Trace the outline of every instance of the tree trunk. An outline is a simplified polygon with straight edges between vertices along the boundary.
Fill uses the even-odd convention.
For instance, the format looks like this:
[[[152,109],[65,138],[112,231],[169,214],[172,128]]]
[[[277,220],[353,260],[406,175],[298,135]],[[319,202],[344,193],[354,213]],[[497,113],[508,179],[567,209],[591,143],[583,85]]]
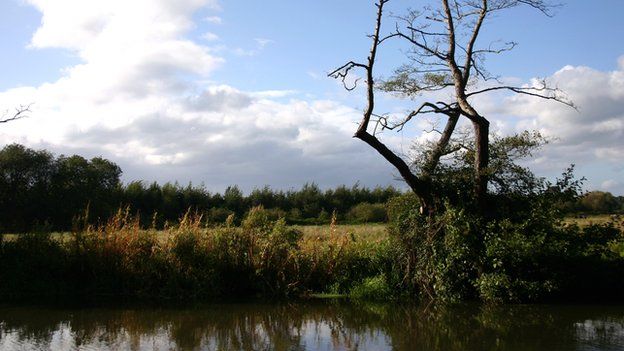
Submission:
[[[485,213],[487,209],[487,199],[486,201],[489,174],[488,176],[489,152],[489,123],[485,118],[481,117],[472,123],[473,124],[475,135],[475,156],[474,160],[475,174],[475,196],[479,209],[483,213]]]
[[[359,129],[353,136],[365,142],[374,149],[399,171],[399,173],[419,199],[421,203],[420,213],[431,217],[435,212],[435,203],[431,188],[430,182],[424,180],[413,174],[408,165],[405,161],[395,154],[374,136],[364,130]]]

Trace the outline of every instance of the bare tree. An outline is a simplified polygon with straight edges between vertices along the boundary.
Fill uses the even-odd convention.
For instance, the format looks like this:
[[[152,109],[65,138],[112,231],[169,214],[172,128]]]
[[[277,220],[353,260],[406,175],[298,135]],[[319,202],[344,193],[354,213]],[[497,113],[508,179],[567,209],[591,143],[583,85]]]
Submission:
[[[27,117],[30,110],[31,105],[22,105],[17,108],[15,108],[14,112],[10,114],[7,110],[0,118],[0,124],[6,123]]]
[[[486,55],[503,53],[515,48],[516,42],[491,43],[486,47],[478,47],[478,38],[487,19],[497,12],[523,5],[531,7],[549,16],[554,5],[545,0],[436,0],[437,5],[419,10],[409,10],[403,16],[394,16],[395,25],[392,31],[382,35],[385,7],[390,0],[378,0],[375,28],[371,38],[372,44],[366,63],[350,61],[331,72],[329,76],[342,80],[348,90],[354,90],[355,86],[348,87],[345,82],[353,70],[365,70],[367,106],[354,137],[361,139],[373,148],[397,169],[402,177],[421,201],[421,212],[431,215],[435,213],[438,195],[432,190],[432,177],[443,156],[460,151],[461,147],[451,142],[459,120],[463,116],[472,124],[474,143],[474,195],[481,209],[485,209],[488,184],[489,144],[489,120],[479,113],[470,99],[479,95],[502,90],[555,101],[574,107],[558,89],[549,86],[545,79],[532,86],[512,86],[503,84],[482,66]],[[440,138],[431,145],[426,157],[414,169],[402,158],[381,141],[376,135],[383,130],[400,130],[413,119],[428,114],[439,115],[446,119],[445,127],[439,131]],[[449,101],[426,101],[397,121],[389,122],[389,116],[375,114],[375,97],[378,90],[413,98],[433,91],[450,90],[452,97]],[[379,50],[385,42],[390,40],[399,40],[408,45],[407,57],[408,63],[396,69],[392,77],[386,80],[375,81],[375,65]]]

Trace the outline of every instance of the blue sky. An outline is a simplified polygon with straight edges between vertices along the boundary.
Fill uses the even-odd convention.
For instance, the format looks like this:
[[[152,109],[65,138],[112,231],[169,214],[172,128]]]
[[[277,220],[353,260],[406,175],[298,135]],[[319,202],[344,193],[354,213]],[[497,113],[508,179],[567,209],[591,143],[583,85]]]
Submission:
[[[58,152],[108,157],[123,166],[125,180],[138,179],[202,183],[214,191],[236,182],[246,189],[268,185],[281,188],[295,187],[312,180],[325,187],[359,181],[367,186],[397,184],[392,168],[350,135],[364,102],[361,92],[348,93],[325,74],[348,59],[365,59],[374,13],[372,3],[359,0],[327,1],[295,1],[137,0],[127,7],[123,1],[35,0],[7,0],[0,3],[1,55],[0,107],[5,110],[21,103],[35,102],[30,118],[1,127],[1,143],[17,142]],[[570,163],[577,163],[579,175],[588,176],[588,186],[624,194],[624,134],[624,50],[620,38],[624,38],[624,25],[619,18],[624,11],[624,2],[617,0],[586,1],[568,0],[551,19],[528,8],[515,8],[491,20],[481,38],[483,43],[498,40],[513,40],[520,44],[514,51],[487,60],[489,71],[524,85],[535,77],[549,77],[570,94],[581,109],[578,113],[560,106],[500,95],[476,103],[494,122],[496,132],[504,134],[534,128],[559,139],[527,163],[540,174],[552,177]],[[407,150],[412,140],[422,138],[420,124],[406,133],[385,137],[396,149]],[[381,75],[404,59],[399,47],[390,45],[382,55]],[[393,112],[409,107],[408,103],[386,96],[381,106]],[[422,2],[394,0],[389,4],[396,13],[408,6],[418,7]]]
[[[302,90],[321,95],[334,86],[329,80],[314,79],[307,73],[316,73],[322,75],[346,58],[364,56],[369,43],[365,35],[371,31],[372,6],[362,6],[362,1],[333,1],[289,2],[274,0],[256,2],[230,0],[217,11],[211,8],[200,9],[193,16],[196,26],[187,36],[201,42],[201,36],[207,31],[218,35],[221,44],[250,51],[258,50],[256,39],[272,40],[261,54],[245,57],[232,52],[224,54],[229,63],[215,73],[214,80],[251,90],[291,89]],[[618,57],[624,54],[621,43],[617,38],[624,38],[624,27],[621,23],[621,15],[624,11],[624,2],[617,0],[601,0],[598,7],[595,2],[571,0],[555,11],[555,16],[548,17],[528,8],[519,8],[498,16],[488,27],[483,37],[483,41],[505,39],[517,41],[520,45],[513,52],[490,59],[488,65],[491,71],[527,79],[537,76],[548,76],[565,65],[582,65],[601,70],[616,69]],[[0,88],[7,89],[16,85],[35,84],[58,79],[60,69],[79,62],[75,55],[62,49],[35,50],[27,47],[41,20],[41,12],[19,0],[8,0],[0,3],[0,28],[4,34],[0,39],[3,52],[0,69],[3,77]],[[212,16],[222,18],[221,24],[211,23],[203,20]],[[402,6],[409,1],[394,1]]]

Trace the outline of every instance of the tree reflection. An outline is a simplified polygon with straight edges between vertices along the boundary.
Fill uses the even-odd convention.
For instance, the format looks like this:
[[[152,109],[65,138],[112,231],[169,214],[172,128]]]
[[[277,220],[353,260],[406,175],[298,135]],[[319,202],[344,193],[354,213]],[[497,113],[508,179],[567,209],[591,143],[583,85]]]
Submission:
[[[13,307],[0,309],[0,349],[9,348],[7,343],[17,343],[21,348],[62,349],[68,345],[73,348],[116,349],[243,350],[384,350],[566,350],[590,347],[607,350],[622,348],[624,344],[624,307],[568,306],[493,306],[471,305],[445,306],[420,306],[412,304],[359,304],[336,300],[285,304],[262,304],[256,303],[211,305],[192,308],[96,308],[82,309]]]

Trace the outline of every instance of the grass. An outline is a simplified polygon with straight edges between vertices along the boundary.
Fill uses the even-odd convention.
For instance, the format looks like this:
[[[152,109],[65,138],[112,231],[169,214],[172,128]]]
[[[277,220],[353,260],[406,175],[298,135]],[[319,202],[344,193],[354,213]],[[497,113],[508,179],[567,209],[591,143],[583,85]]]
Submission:
[[[301,231],[304,238],[320,240],[329,240],[332,233],[340,237],[345,236],[353,239],[357,241],[378,242],[387,239],[387,224],[382,224],[373,223],[369,224],[345,224],[325,225],[298,225],[292,226],[292,228]],[[49,235],[53,239],[62,242],[70,240],[73,234],[69,232],[54,232]],[[166,242],[172,232],[168,230],[160,230],[156,231],[150,230],[142,230],[145,232],[156,232],[156,235],[161,242]],[[5,240],[10,241],[15,240],[20,234],[3,234]]]
[[[360,224],[354,225],[350,224],[346,225],[334,224],[336,225],[323,225],[301,226],[295,226],[296,229],[301,231],[304,237],[316,238],[320,240],[323,239],[327,239],[332,235],[347,236],[357,241],[378,242],[378,241],[387,239],[387,225],[383,224]]]
[[[404,292],[393,288],[404,285],[404,272],[397,260],[401,252],[391,241],[384,224],[338,225],[304,226],[287,226],[283,220],[273,221],[262,208],[256,208],[237,226],[205,227],[200,218],[184,217],[179,224],[160,230],[145,230],[140,227],[139,220],[121,212],[105,225],[97,227],[90,226],[79,232],[23,235],[6,235],[0,243],[0,299],[37,298],[41,296],[62,297],[84,296],[89,298],[188,299],[212,299],[258,297],[337,296],[378,300],[388,299]],[[566,220],[581,226],[608,222],[609,216],[595,216],[590,218]],[[589,240],[589,249],[604,249],[599,237],[593,238],[582,236],[577,240]],[[610,250],[624,257],[624,241],[610,244]],[[602,232],[589,229],[588,234],[594,235]]]
[[[377,243],[388,239],[387,224],[372,223],[367,224],[344,224],[322,225],[296,225],[291,228],[301,231],[306,240],[313,240],[320,241],[329,240],[332,235],[339,237],[348,237],[354,241],[361,241],[373,243]],[[595,224],[606,224],[612,222],[617,227],[624,230],[624,216],[621,216],[619,220],[614,220],[613,215],[590,215],[585,218],[569,217],[565,219],[564,223],[569,224],[575,224],[581,227],[584,227]],[[71,233],[67,232],[55,232],[50,234],[50,238],[63,242],[71,239]],[[160,230],[155,232],[159,241],[166,242],[169,238],[171,230]],[[14,240],[20,235],[16,234],[4,234],[4,239],[8,241]],[[152,229],[148,232],[154,232]]]
[[[161,230],[145,230],[140,227],[139,220],[121,211],[105,225],[97,227],[90,226],[76,233],[64,233],[20,235],[6,235],[0,244],[0,299],[47,296],[71,296],[167,299],[206,299],[262,296],[267,297],[306,296],[316,293],[347,294],[356,285],[368,278],[378,276],[388,269],[392,257],[383,225],[365,225],[298,227],[287,226],[283,220],[272,221],[261,207],[251,211],[240,226],[205,227],[200,218],[184,217],[178,225]]]
[[[584,217],[586,218],[570,217],[566,218],[564,222],[567,224],[575,224],[581,227],[586,227],[592,225],[601,225],[611,223],[613,223],[615,227],[624,230],[624,216],[620,215],[619,217],[616,215],[602,214],[600,215],[591,215]]]

